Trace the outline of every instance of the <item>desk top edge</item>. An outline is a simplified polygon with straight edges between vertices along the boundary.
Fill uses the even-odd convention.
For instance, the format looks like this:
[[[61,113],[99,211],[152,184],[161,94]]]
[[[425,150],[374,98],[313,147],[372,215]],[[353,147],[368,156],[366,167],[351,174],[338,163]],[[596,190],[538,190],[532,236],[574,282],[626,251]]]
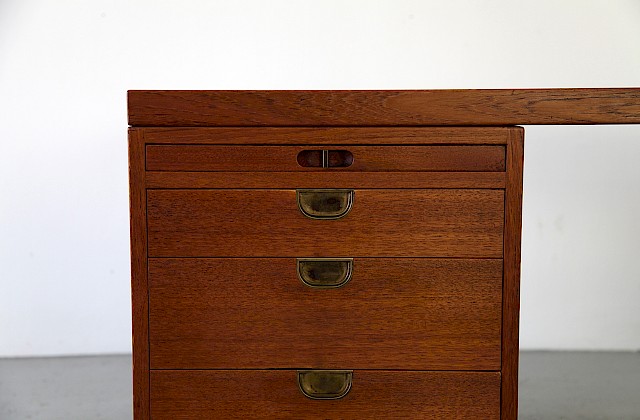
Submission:
[[[483,126],[540,125],[640,124],[640,88],[565,88],[537,89],[452,89],[430,90],[128,90],[128,107],[129,125],[136,127],[315,127],[334,126],[351,127],[366,126],[375,127],[398,126]]]

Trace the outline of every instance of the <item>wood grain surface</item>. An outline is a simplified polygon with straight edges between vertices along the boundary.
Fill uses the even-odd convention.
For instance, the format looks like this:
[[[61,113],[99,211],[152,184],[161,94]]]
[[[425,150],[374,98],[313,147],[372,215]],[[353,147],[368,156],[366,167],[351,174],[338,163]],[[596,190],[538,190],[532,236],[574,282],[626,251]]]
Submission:
[[[153,258],[149,260],[150,338],[151,368],[174,369],[285,368],[348,369],[481,370],[500,370],[502,287],[502,259],[464,259],[354,258],[352,278],[345,286],[334,289],[313,289],[297,278],[296,258],[233,258],[229,259]]]
[[[153,419],[230,419],[234,418],[251,419],[376,419],[497,419],[500,414],[500,374],[496,372],[468,372],[354,371],[352,388],[344,398],[337,400],[310,400],[298,390],[296,371],[281,370],[273,371],[237,370],[233,371],[151,371],[151,411]]]
[[[321,172],[382,171],[455,171],[460,172],[505,171],[505,146],[338,146],[334,145],[276,146],[235,146],[213,145],[147,145],[146,150],[146,168],[150,171],[225,171],[229,172],[246,171],[317,171]],[[297,158],[300,153],[306,151],[319,152],[323,150],[348,151],[353,155],[353,161],[350,166],[336,168],[304,167],[299,164]]]
[[[286,257],[432,256],[441,257],[485,257],[502,258],[504,213],[504,192],[500,190],[356,190],[353,208],[346,216],[338,220],[316,220],[305,217],[297,207],[296,191],[292,190],[147,190],[149,256],[156,257],[263,256]]]
[[[513,128],[507,147],[507,188],[505,193],[504,257],[502,351],[502,420],[517,420],[518,408],[518,367],[519,351],[520,273],[522,213],[523,174],[524,152],[524,130],[520,128]]]
[[[155,189],[179,189],[194,188],[217,189],[261,189],[272,188],[276,189],[313,188],[324,189],[329,188],[339,189],[343,188],[352,189],[358,188],[369,189],[390,189],[394,188],[407,189],[439,188],[454,189],[505,189],[505,172],[349,172],[331,171],[322,173],[314,172],[166,172],[146,171],[146,188]]]
[[[441,90],[313,91],[168,91],[155,90],[128,92],[129,124],[133,126],[456,126],[495,126],[541,124],[640,124],[640,88],[586,89],[566,89]]]
[[[133,370],[133,409],[135,420],[149,419],[149,354],[148,313],[147,264],[146,211],[146,200],[144,158],[144,140],[141,129],[129,129],[129,169],[130,191],[130,231],[132,312],[132,334],[133,354],[132,358]]]
[[[218,144],[247,145],[304,145],[308,144],[329,145],[391,145],[474,144],[507,144],[509,128],[504,127],[338,127],[170,127],[154,128],[144,128],[144,133],[147,143],[160,144]]]

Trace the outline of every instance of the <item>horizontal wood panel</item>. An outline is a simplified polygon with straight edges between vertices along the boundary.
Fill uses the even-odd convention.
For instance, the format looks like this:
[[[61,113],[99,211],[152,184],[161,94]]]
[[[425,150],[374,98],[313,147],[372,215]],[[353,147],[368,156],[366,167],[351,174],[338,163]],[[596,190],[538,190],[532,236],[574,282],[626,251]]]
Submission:
[[[447,257],[502,257],[502,231],[504,219],[504,192],[499,190],[368,190],[355,190],[355,199],[351,211],[343,218],[336,220],[317,220],[306,218],[298,208],[295,190],[147,190],[149,256],[161,257],[258,256],[291,257],[424,256]]]
[[[352,279],[337,289],[317,289],[307,286],[298,278],[295,258],[233,258],[229,259],[153,258],[149,260],[150,332],[151,368],[171,369],[244,368],[403,369],[426,370],[500,370],[502,260],[464,259],[354,258]]]
[[[347,144],[386,145],[391,144],[414,145],[445,144],[506,144],[511,128],[507,127],[343,127],[175,127],[150,128],[139,128],[144,134],[145,141],[149,144],[179,143],[192,144],[221,144],[264,145]]]
[[[615,88],[611,89],[517,89],[445,90],[311,91],[171,91],[152,90],[128,92],[129,124],[133,126],[425,126],[492,126],[542,124],[640,124],[640,88]]]
[[[151,371],[151,417],[155,419],[225,419],[236,418],[259,419],[418,419],[497,419],[500,415],[500,374],[496,372],[465,372],[365,371],[354,371],[351,391],[343,398],[338,400],[312,400],[304,396],[297,387],[297,371]]]
[[[308,145],[302,146],[234,146],[212,145],[146,145],[146,169],[152,171],[314,171],[334,171],[339,172],[362,171],[501,171],[505,171],[505,146],[335,146]],[[322,150],[332,151],[346,151],[352,155],[353,161],[348,167],[325,168],[319,167],[302,167],[298,161],[298,153],[309,152],[320,154]]]
[[[255,188],[259,189],[270,188],[280,189],[303,188],[365,188],[369,189],[410,188],[501,189],[505,188],[505,172],[499,172],[326,172],[322,173],[314,172],[163,172],[147,171],[146,176],[146,187],[151,189],[220,188],[230,189],[247,188]]]

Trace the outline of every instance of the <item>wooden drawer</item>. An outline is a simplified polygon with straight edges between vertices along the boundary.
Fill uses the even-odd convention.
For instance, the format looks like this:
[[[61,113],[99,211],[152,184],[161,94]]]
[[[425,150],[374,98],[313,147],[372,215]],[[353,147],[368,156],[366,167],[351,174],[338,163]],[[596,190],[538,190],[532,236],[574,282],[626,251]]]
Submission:
[[[150,358],[151,368],[172,369],[227,368],[342,368],[444,370],[500,370],[502,260],[464,259],[354,258],[350,280],[340,288],[315,288],[304,284],[299,277],[297,261],[291,258],[234,258],[228,259],[154,258],[149,260],[149,292]]]
[[[498,419],[500,415],[500,372],[448,372],[384,371],[370,370],[353,372],[351,388],[344,398],[333,400],[311,400],[301,392],[298,383],[298,372],[294,370],[260,371],[256,370],[200,371],[169,371],[151,371],[150,380],[151,418],[159,419],[322,419]]]
[[[354,190],[354,200],[349,212],[339,220],[316,220],[305,216],[299,208],[295,190],[151,190],[147,190],[148,238],[149,257],[241,257],[252,256],[299,257],[412,256],[502,258],[504,211],[504,190],[443,189],[405,190],[386,189],[370,190]]]
[[[350,171],[473,171],[505,171],[505,147],[501,145],[469,146],[452,146],[446,145],[424,146],[345,146],[319,145],[289,146],[236,146],[214,145],[147,145],[146,150],[146,168],[150,171],[323,171],[331,170]]]

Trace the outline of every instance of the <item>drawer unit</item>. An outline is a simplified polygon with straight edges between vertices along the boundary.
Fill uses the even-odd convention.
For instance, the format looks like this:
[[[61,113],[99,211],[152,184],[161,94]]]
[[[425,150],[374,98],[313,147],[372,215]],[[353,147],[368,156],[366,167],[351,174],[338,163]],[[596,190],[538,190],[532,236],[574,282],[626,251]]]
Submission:
[[[325,418],[344,419],[417,418],[510,418],[517,382],[517,274],[514,270],[514,247],[519,246],[522,132],[519,127],[369,127],[303,128],[281,127],[134,127],[130,129],[130,154],[134,339],[134,401],[136,418]]]

